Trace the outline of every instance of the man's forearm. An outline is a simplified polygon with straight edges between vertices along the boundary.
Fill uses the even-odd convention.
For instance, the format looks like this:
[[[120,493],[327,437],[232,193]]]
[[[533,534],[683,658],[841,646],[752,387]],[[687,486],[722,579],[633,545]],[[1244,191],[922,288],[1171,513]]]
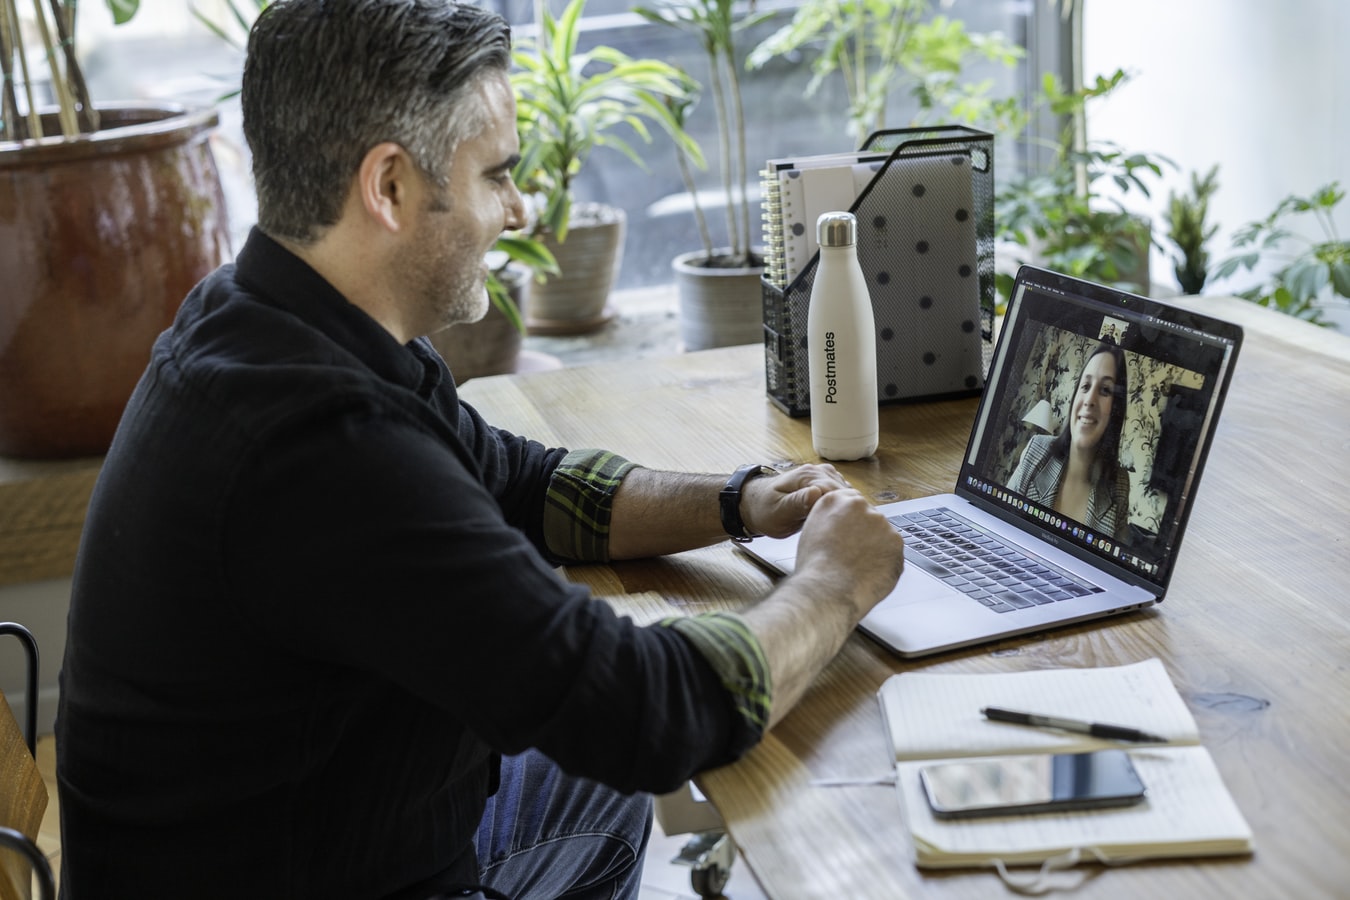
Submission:
[[[831,602],[827,592],[839,590],[821,578],[804,573],[798,573],[782,582],[769,597],[740,614],[759,642],[768,664],[773,691],[768,727],[772,728],[800,699],[816,676],[840,650],[856,623],[856,615],[851,604]]]
[[[632,559],[671,554],[714,544],[728,537],[721,524],[718,508],[718,495],[727,477],[666,472],[649,469],[637,468],[630,471],[614,496],[609,537],[610,559]]]

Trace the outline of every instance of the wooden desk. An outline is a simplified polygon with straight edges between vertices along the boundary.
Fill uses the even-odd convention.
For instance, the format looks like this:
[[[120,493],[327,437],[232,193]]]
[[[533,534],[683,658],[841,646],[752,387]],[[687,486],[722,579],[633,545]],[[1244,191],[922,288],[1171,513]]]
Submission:
[[[1086,897],[1344,897],[1350,881],[1350,620],[1345,611],[1350,563],[1350,340],[1237,300],[1205,298],[1206,309],[1245,325],[1247,337],[1169,594],[1160,608],[1103,623],[1063,629],[907,663],[857,634],[790,716],[740,762],[699,778],[766,893],[777,898],[984,897],[1006,893],[989,870],[924,874],[911,865],[894,789],[884,786],[812,787],[810,779],[884,775],[890,766],[874,692],[887,675],[906,670],[1008,672],[1047,667],[1116,665],[1160,656],[1195,715],[1204,741],[1256,836],[1252,858],[1134,865],[1102,872],[1077,893]],[[765,398],[761,349],[751,346],[667,358],[471,381],[462,394],[498,425],[562,446],[603,446],[657,467],[724,472],[745,461],[800,462],[812,459],[808,422],[780,415]],[[876,503],[949,489],[976,404],[968,400],[884,408],[882,449],[875,459],[840,467]],[[726,545],[661,560],[571,569],[567,574],[606,596],[655,590],[683,609],[735,597],[750,602],[771,590],[771,580]]]

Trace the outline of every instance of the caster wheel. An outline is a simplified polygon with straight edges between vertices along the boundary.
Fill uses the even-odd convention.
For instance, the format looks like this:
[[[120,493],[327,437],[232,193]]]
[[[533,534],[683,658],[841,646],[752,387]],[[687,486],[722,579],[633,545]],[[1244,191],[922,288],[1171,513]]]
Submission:
[[[721,898],[729,880],[736,853],[734,845],[725,833],[717,831],[699,833],[686,845],[672,862],[690,866],[690,880],[693,891],[701,898]]]
[[[690,874],[691,886],[700,898],[720,898],[730,878],[731,870],[716,865],[705,868],[692,870]]]

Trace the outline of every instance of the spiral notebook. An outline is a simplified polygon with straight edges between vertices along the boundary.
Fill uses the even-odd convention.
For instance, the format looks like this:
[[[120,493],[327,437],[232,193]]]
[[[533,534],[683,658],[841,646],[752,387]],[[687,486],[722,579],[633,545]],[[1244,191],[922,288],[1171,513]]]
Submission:
[[[762,214],[767,242],[766,277],[780,287],[785,287],[797,277],[818,249],[815,223],[822,212],[847,211],[880,170],[888,153],[860,152],[769,160],[761,174]]]

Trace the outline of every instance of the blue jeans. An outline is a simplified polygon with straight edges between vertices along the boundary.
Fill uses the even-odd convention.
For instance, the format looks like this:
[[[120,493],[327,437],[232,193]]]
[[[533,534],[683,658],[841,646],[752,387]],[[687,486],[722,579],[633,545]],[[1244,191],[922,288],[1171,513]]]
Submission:
[[[649,794],[625,795],[598,783],[564,774],[551,760],[534,750],[502,760],[500,788],[488,802],[475,839],[482,883],[515,900],[637,900],[643,872],[643,859],[652,826],[652,802]]]

